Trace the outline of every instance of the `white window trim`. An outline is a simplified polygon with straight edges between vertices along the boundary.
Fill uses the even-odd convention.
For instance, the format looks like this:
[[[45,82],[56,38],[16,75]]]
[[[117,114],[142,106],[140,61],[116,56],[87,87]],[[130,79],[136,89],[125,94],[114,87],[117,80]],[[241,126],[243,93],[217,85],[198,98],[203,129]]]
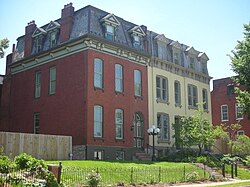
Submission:
[[[221,105],[221,120],[222,122],[227,121],[229,121],[229,116],[228,105],[226,105]],[[227,119],[223,119],[223,109],[222,111],[223,107],[224,106],[228,107],[227,108]]]
[[[239,105],[239,103],[235,103],[235,110],[236,120],[241,120],[245,117],[243,117],[243,113],[242,112],[241,117],[238,117],[238,110],[236,109],[241,108]]]

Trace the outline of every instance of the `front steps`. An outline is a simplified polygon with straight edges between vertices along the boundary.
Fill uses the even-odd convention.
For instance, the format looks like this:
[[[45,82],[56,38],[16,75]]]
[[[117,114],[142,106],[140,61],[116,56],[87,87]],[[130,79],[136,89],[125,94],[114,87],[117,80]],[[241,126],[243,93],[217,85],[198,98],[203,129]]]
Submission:
[[[135,160],[144,161],[151,161],[152,160],[152,156],[151,155],[144,152],[138,152],[136,153],[135,154]]]

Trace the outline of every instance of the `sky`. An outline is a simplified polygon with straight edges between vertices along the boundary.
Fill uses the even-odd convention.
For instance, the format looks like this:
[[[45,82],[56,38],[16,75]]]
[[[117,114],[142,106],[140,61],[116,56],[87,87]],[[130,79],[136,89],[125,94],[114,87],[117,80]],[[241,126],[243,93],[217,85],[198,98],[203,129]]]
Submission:
[[[12,44],[16,44],[16,39],[20,36],[24,35],[25,27],[29,21],[35,20],[38,28],[48,23],[61,17],[61,9],[67,4],[72,2],[76,11],[88,5],[91,5],[122,18],[137,25],[145,25],[150,30],[160,34],[164,34],[168,38],[172,39],[189,46],[193,46],[197,50],[201,52],[205,52],[209,58],[208,65],[209,75],[214,79],[218,79],[228,77],[235,75],[231,69],[229,56],[237,44],[237,40],[243,40],[243,24],[250,23],[250,0],[44,0],[40,1],[28,0],[1,0],[0,7],[0,39],[7,37],[10,41],[10,46],[6,51],[6,55],[12,52]],[[5,74],[5,69],[6,59],[0,59],[0,74]]]

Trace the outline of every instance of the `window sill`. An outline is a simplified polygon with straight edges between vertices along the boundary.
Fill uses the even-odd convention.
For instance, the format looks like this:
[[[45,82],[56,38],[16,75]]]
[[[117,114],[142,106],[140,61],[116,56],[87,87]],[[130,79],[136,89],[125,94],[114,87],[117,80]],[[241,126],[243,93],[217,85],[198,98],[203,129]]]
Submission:
[[[102,137],[93,137],[94,139],[94,141],[100,141],[104,142],[104,138]]]
[[[124,92],[115,91],[115,94],[118,95],[123,95],[124,97]]]
[[[230,120],[226,119],[228,120],[221,120],[221,122],[228,122]]]
[[[158,103],[164,103],[168,105],[170,104],[170,102],[166,100],[164,100],[157,98],[156,101]]]
[[[189,105],[188,108],[188,109],[192,109],[197,110],[199,108],[197,106],[193,106]]]
[[[136,100],[137,99],[143,100],[143,96],[135,96],[137,95],[134,96]]]
[[[181,108],[183,106],[180,104],[175,104],[175,107],[177,107]]]
[[[95,92],[96,91],[100,91],[104,92],[104,88],[94,87]]]
[[[123,139],[119,139],[115,138],[115,141],[118,142],[123,142],[124,144],[125,140]]]
[[[165,143],[170,144],[172,142],[169,140],[159,140],[157,141],[158,145],[160,143]]]

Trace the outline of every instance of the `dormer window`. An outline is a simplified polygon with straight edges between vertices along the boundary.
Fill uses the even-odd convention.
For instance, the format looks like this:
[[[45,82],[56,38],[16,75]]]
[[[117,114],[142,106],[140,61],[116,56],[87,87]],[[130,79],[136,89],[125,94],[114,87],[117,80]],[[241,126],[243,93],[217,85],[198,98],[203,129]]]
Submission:
[[[53,31],[55,32],[51,32],[50,35],[50,46],[51,48],[56,46],[57,42],[57,32]]]
[[[112,14],[109,14],[105,16],[99,21],[101,21],[104,28],[104,37],[109,40],[114,41],[115,41],[116,37],[115,38],[116,34],[116,29],[120,24],[116,17]]]
[[[106,32],[105,37],[109,40],[114,41],[115,39],[115,28],[113,26],[107,25],[106,28]]]
[[[208,74],[207,67],[207,62],[209,59],[205,53],[199,53],[198,58],[198,59],[200,63],[201,68],[200,68],[202,73],[207,75]]]
[[[41,51],[42,49],[42,37],[37,37],[35,40],[35,52],[37,53]]]
[[[43,45],[43,41],[44,37],[47,33],[44,29],[40,28],[37,28],[32,35],[35,49],[35,53],[37,53],[41,51],[42,51]]]
[[[185,51],[186,54],[188,58],[189,63],[188,61],[188,66],[190,69],[197,70],[198,66],[197,61],[197,59],[199,52],[197,51],[192,47],[188,47]]]
[[[179,59],[180,54],[178,52],[174,52],[174,56],[173,59],[175,60],[173,60],[175,64],[179,64],[180,62],[180,57]]]
[[[172,47],[173,63],[176,64],[181,65],[181,44],[177,41],[173,41],[170,43],[170,47],[171,45]]]
[[[158,58],[164,60],[168,59],[167,58],[167,43],[168,45],[170,41],[163,35],[165,34],[160,34],[162,35],[158,35],[155,37],[158,48]]]
[[[139,49],[141,48],[141,38],[138,36],[134,36],[133,44],[134,48]]]
[[[189,58],[190,62],[190,66],[188,66],[192,69],[195,69],[195,61],[193,57],[191,57]]]
[[[47,27],[46,30],[49,34],[50,48],[55,47],[57,44],[59,30],[60,28],[60,24],[54,21],[51,21]]]

